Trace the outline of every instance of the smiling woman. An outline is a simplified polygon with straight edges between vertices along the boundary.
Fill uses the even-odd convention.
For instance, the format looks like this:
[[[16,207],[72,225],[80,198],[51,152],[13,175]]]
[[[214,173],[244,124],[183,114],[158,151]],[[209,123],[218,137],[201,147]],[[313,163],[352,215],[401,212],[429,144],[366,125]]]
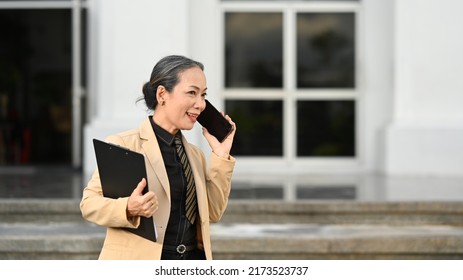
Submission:
[[[198,147],[188,143],[181,131],[192,129],[198,117],[206,106],[205,98],[207,89],[206,80],[201,63],[179,55],[172,55],[162,59],[154,66],[149,81],[142,86],[143,98],[149,110],[153,110],[153,115],[147,117],[138,128],[110,136],[105,140],[145,155],[145,159],[147,178],[141,179],[137,186],[127,186],[133,188],[133,193],[128,197],[114,199],[102,197],[102,188],[97,169],[94,173],[83,193],[80,207],[84,218],[91,222],[109,228],[99,259],[212,259],[209,222],[219,222],[227,206],[235,160],[230,154],[236,126],[229,116],[225,115],[225,119],[235,128],[222,143],[203,127],[203,134],[212,149],[209,168],[204,155]],[[140,227],[140,217],[153,218],[155,226],[154,231],[158,234],[156,242],[138,236],[123,229]]]
[[[187,69],[182,71],[178,74],[179,80],[175,88],[169,89],[158,82],[151,86],[149,81],[145,88],[148,95],[154,95],[156,97],[157,103],[162,105],[154,112],[153,118],[154,122],[162,124],[171,134],[176,134],[179,129],[183,129],[188,130],[192,129],[197,117],[205,108],[206,84],[206,79],[202,69],[198,66]]]

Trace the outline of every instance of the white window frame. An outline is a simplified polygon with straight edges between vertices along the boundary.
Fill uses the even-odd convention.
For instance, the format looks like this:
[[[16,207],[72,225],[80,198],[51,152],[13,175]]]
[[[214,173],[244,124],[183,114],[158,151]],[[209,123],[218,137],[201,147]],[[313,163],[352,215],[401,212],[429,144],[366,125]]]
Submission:
[[[222,1],[220,7],[220,24],[219,28],[221,36],[219,49],[221,70],[219,77],[221,100],[239,99],[268,100],[274,99],[283,100],[283,116],[284,120],[283,127],[283,157],[265,157],[237,156],[239,164],[235,167],[235,173],[242,174],[282,174],[333,173],[356,172],[361,171],[361,164],[364,153],[363,133],[364,129],[363,120],[363,102],[361,93],[362,85],[360,61],[362,61],[362,51],[360,42],[362,25],[361,20],[361,1],[343,2],[339,1],[325,2],[312,1],[308,2],[295,1],[291,2],[282,1],[260,2],[230,2]],[[296,89],[296,14],[305,12],[350,12],[355,14],[355,88],[351,89]],[[225,63],[224,50],[225,35],[224,31],[225,15],[228,12],[283,12],[283,89],[225,89],[224,76]],[[297,139],[296,134],[296,111],[295,107],[298,100],[353,100],[355,104],[356,121],[355,126],[355,142],[356,156],[347,158],[343,157],[297,157],[296,152]]]

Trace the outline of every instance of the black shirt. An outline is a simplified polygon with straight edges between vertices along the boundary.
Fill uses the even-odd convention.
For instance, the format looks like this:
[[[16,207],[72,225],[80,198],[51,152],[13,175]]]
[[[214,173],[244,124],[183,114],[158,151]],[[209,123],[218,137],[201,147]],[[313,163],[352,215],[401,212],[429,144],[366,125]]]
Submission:
[[[181,163],[177,154],[174,142],[174,136],[162,128],[153,121],[152,116],[149,117],[149,118],[158,141],[170,184],[171,210],[167,228],[165,233],[164,244],[175,246],[182,244],[187,245],[196,245],[196,227],[190,223],[186,217],[185,205],[186,195],[186,180]],[[181,134],[180,130],[177,134],[181,140]],[[161,200],[159,203],[163,203]]]

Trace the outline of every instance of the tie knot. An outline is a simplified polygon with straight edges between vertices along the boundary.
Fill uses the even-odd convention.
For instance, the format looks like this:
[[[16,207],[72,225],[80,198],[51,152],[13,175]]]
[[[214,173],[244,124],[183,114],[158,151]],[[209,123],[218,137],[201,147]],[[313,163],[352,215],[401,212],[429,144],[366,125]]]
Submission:
[[[181,146],[182,144],[182,143],[181,139],[177,136],[174,137],[174,142],[176,146]]]

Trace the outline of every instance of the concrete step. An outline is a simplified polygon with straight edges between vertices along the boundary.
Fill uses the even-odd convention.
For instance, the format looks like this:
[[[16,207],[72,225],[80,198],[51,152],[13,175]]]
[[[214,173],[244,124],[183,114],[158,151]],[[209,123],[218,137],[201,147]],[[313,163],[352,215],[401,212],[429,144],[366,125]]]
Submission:
[[[330,225],[308,224],[220,224],[213,225],[211,229],[214,259],[354,259],[463,259],[463,227],[447,226],[399,226],[377,225]],[[23,224],[0,224],[0,259],[79,259],[97,259],[104,237],[104,229],[87,223],[67,223],[33,224],[21,223]]]
[[[9,260],[42,259],[51,260],[55,259],[66,260],[86,260],[97,259],[98,253],[102,246],[105,230],[103,228],[83,222],[63,222],[61,223],[0,223],[0,259]]]
[[[266,223],[283,224],[287,223],[316,224],[367,224],[376,225],[380,224],[389,225],[444,225],[463,226],[463,202],[361,202],[329,201],[288,202],[270,201],[236,201],[230,202],[222,221],[228,223]]]
[[[235,201],[231,200],[222,220],[225,223],[248,223],[281,224],[293,223],[310,224],[376,224],[399,225],[444,225],[463,226],[463,202],[367,202],[323,201],[292,202],[270,201]],[[27,223],[32,222],[39,223],[62,222],[83,222],[79,207],[79,200],[71,199],[0,199],[0,222],[7,223]]]
[[[230,201],[229,206],[221,222],[211,227],[214,258],[219,259],[463,259],[463,203],[457,202],[374,202],[315,201],[299,202],[261,201]],[[79,210],[79,200],[45,199],[18,200],[6,199],[0,201],[0,259],[96,259],[103,243],[105,229],[84,221]]]
[[[287,260],[304,259],[424,259],[463,259],[463,227],[445,226],[400,226],[378,225],[330,225],[308,224],[233,224],[229,225],[217,225],[212,228],[214,255],[215,259],[283,259]]]
[[[83,221],[79,206],[80,201],[75,199],[0,199],[0,221],[3,223],[41,223],[64,222],[81,222]]]

